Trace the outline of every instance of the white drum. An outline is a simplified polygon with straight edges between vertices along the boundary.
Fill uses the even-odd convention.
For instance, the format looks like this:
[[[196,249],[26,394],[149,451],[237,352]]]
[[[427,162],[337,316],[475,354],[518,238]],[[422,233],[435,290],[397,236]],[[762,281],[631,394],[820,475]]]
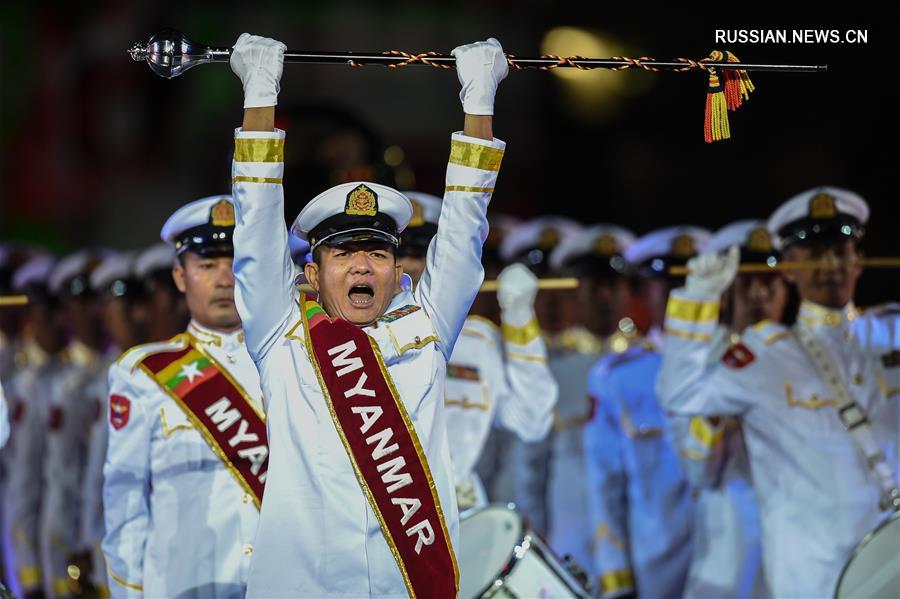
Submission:
[[[836,599],[895,598],[900,597],[900,512],[896,512],[862,540],[854,551],[840,576],[835,593]]]
[[[534,598],[590,598],[589,594],[564,567],[548,547],[527,525],[519,514],[509,507],[496,505],[474,511],[460,521],[460,599],[467,599],[485,597]]]

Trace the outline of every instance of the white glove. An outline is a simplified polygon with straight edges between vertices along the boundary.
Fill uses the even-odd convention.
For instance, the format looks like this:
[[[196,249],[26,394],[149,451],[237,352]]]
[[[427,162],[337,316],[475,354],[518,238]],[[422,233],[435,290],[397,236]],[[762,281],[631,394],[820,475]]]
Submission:
[[[535,317],[534,303],[538,288],[538,280],[526,266],[517,263],[505,267],[498,277],[497,299],[501,309],[501,318],[503,322],[515,326],[524,326]]]
[[[458,78],[462,86],[460,97],[465,113],[473,115],[493,115],[494,99],[499,82],[505,78],[508,72],[508,63],[500,43],[494,37],[487,40],[456,47],[451,53],[456,59],[456,67]]]
[[[732,283],[738,270],[740,255],[739,247],[735,245],[730,248],[727,253],[722,254],[718,253],[703,254],[690,259],[686,265],[689,271],[686,279],[685,290],[689,296],[697,298],[713,298],[718,299],[721,295]]]
[[[266,107],[277,105],[277,96],[280,90],[279,82],[283,69],[283,57],[286,47],[283,43],[273,39],[242,33],[236,42],[230,55],[230,64],[233,71],[242,81],[245,99],[244,108]]]

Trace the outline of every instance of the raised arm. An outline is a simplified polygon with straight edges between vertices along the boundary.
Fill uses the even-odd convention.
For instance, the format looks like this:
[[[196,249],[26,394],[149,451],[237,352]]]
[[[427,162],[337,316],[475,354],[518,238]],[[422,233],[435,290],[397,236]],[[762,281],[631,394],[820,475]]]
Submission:
[[[537,278],[522,264],[513,264],[504,269],[499,278],[498,300],[500,304],[505,363],[505,377],[504,394],[498,398],[497,419],[504,427],[514,432],[524,441],[535,442],[544,438],[552,425],[552,411],[558,396],[558,386],[548,366],[547,351],[534,310],[534,301],[537,291]]]
[[[285,132],[274,128],[275,108],[283,64],[284,44],[271,39],[245,34],[239,37],[231,56],[231,66],[243,83],[245,100],[243,126],[235,132],[235,146],[232,173],[232,185],[236,216],[234,236],[234,268],[236,283],[236,305],[241,316],[249,353],[256,360],[260,359],[287,324],[292,310],[293,273],[284,218],[284,195],[282,186]]]
[[[465,114],[464,132],[453,134],[444,195],[437,235],[432,241],[427,253],[425,270],[415,293],[418,302],[425,308],[442,342],[441,348],[448,360],[471,305],[483,279],[481,260],[482,246],[488,231],[486,212],[494,187],[506,144],[493,138],[492,121],[494,98],[498,84],[507,75],[508,65],[500,45],[494,38],[487,41],[459,47],[454,50],[457,73],[462,86],[461,97]]]
[[[739,255],[736,247],[725,255],[702,255],[688,262],[690,273],[685,287],[672,291],[667,306],[662,366],[656,384],[657,396],[664,410],[682,414],[711,416],[743,413],[757,399],[758,363],[753,352],[741,344],[730,349],[718,360],[721,351],[714,341],[718,323],[720,294],[731,284],[737,270]]]

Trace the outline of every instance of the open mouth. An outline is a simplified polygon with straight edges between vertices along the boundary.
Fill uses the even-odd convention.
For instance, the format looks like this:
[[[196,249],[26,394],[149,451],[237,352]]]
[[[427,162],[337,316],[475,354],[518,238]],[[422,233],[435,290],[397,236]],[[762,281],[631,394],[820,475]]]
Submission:
[[[374,291],[370,285],[364,284],[351,286],[348,293],[348,297],[352,305],[357,308],[367,308],[374,304]]]

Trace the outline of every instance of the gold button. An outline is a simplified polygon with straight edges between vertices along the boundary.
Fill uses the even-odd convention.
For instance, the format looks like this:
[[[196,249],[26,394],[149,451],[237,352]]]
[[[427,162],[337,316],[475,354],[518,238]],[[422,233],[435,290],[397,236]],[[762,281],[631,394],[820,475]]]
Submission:
[[[243,550],[244,554],[248,556],[252,554],[253,550],[253,545],[248,543],[244,545]]]
[[[244,494],[242,498],[242,502],[245,504],[246,504],[250,503],[251,499],[251,498],[248,494]]]

